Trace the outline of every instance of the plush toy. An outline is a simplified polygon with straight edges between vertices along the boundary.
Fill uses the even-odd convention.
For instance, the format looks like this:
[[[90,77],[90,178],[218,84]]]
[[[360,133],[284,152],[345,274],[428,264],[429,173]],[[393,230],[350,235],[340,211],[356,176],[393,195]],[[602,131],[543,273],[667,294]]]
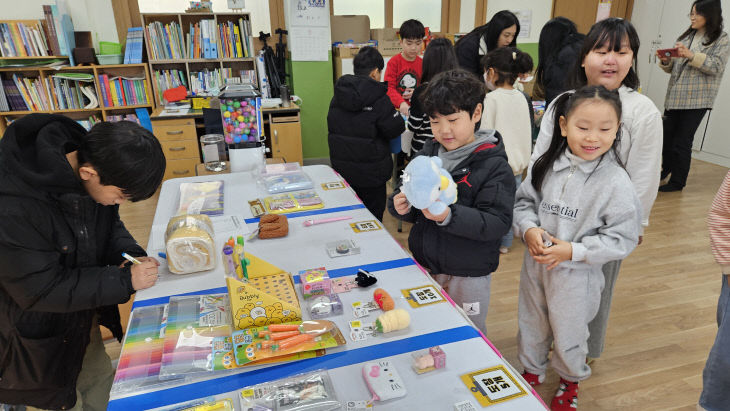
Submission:
[[[402,174],[402,185],[401,189],[412,206],[421,209],[427,209],[431,213],[437,215],[443,213],[449,205],[455,203],[457,199],[457,187],[451,176],[442,166],[442,160],[438,157],[418,156],[408,164]]]

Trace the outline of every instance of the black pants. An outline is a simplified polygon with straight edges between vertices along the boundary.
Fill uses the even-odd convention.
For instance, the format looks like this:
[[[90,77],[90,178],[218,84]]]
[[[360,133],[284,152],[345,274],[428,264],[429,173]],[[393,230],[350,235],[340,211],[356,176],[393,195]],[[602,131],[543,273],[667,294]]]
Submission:
[[[385,182],[382,186],[374,187],[360,187],[352,186],[357,195],[362,201],[368,210],[380,221],[382,221],[386,205],[386,186]]]
[[[695,133],[708,109],[704,108],[702,109],[674,110],[665,110],[663,124],[662,175],[670,173],[671,177],[669,183],[674,186],[681,188],[685,186],[690,167],[693,140]]]

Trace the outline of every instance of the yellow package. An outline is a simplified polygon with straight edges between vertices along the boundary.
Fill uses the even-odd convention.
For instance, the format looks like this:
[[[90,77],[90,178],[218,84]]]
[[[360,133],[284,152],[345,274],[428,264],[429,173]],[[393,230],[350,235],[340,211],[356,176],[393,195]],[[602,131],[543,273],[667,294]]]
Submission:
[[[295,321],[301,321],[301,313],[290,277],[286,275],[288,281],[281,281],[279,277],[269,280],[269,293],[262,291],[253,284],[239,281],[233,278],[226,278],[233,317],[233,325],[237,330],[253,327]],[[259,284],[262,279],[258,277]]]
[[[268,212],[276,214],[280,214],[315,209],[319,209],[324,207],[324,203],[315,191],[301,191],[296,192],[280,194],[264,198],[264,202]]]

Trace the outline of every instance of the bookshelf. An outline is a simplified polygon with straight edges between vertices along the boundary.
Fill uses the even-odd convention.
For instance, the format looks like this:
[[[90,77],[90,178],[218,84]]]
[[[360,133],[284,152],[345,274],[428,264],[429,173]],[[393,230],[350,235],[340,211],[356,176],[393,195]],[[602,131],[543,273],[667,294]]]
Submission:
[[[247,71],[256,77],[255,51],[256,47],[253,35],[250,30],[251,20],[249,13],[141,13],[144,28],[145,44],[156,104],[163,105],[162,93],[165,89],[176,86],[181,82],[190,92],[191,88],[191,75],[198,73],[211,73],[217,71],[223,76],[239,77],[241,71]],[[211,56],[212,51],[205,52],[205,37],[216,50],[215,57]],[[170,81],[174,70],[179,77],[183,75],[184,81]],[[236,47],[240,38],[240,50]]]
[[[10,122],[22,116],[33,113],[47,113],[62,114],[77,120],[87,120],[94,115],[99,121],[109,120],[113,116],[124,116],[128,114],[134,114],[136,109],[142,108],[149,112],[154,108],[154,101],[148,66],[144,63],[136,64],[77,66],[71,66],[59,68],[45,67],[0,67],[0,78],[5,86],[9,80],[15,84],[12,78],[23,78],[32,84],[50,86],[45,95],[45,105],[28,110],[0,111],[0,135],[2,135]],[[93,87],[93,93],[98,103],[95,108],[85,108],[78,105],[74,108],[64,107],[60,100],[63,92],[67,91],[67,84],[58,78],[68,74],[84,74],[93,76],[91,81],[83,82],[85,86]],[[134,96],[125,104],[125,98],[120,99],[121,104],[114,104],[110,101],[106,107],[104,93],[101,88],[103,84],[99,76],[106,76],[110,79],[117,78],[121,81],[128,78],[139,79],[137,83],[120,83],[120,88],[124,87],[125,96],[129,95]],[[4,87],[5,94],[9,105],[8,88]],[[59,94],[50,93],[58,89]],[[72,88],[77,88],[72,84]]]

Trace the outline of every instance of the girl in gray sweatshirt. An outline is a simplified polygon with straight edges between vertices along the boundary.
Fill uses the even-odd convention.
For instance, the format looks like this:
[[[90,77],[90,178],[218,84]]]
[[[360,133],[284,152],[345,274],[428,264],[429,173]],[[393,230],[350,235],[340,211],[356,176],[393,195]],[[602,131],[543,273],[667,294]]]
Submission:
[[[641,205],[629,177],[616,153],[620,138],[621,102],[617,91],[609,91],[601,86],[586,86],[573,93],[562,94],[555,104],[555,128],[549,148],[529,169],[527,178],[517,192],[514,210],[513,230],[523,238],[527,246],[520,279],[518,318],[519,325],[518,342],[519,358],[525,369],[523,376],[530,384],[537,385],[543,381],[548,364],[548,353],[552,341],[554,348],[551,365],[561,377],[560,386],[551,404],[551,410],[574,410],[577,405],[578,382],[591,376],[590,367],[586,364],[588,325],[598,310],[604,279],[601,269],[602,263],[627,257],[637,245],[641,227]]]

